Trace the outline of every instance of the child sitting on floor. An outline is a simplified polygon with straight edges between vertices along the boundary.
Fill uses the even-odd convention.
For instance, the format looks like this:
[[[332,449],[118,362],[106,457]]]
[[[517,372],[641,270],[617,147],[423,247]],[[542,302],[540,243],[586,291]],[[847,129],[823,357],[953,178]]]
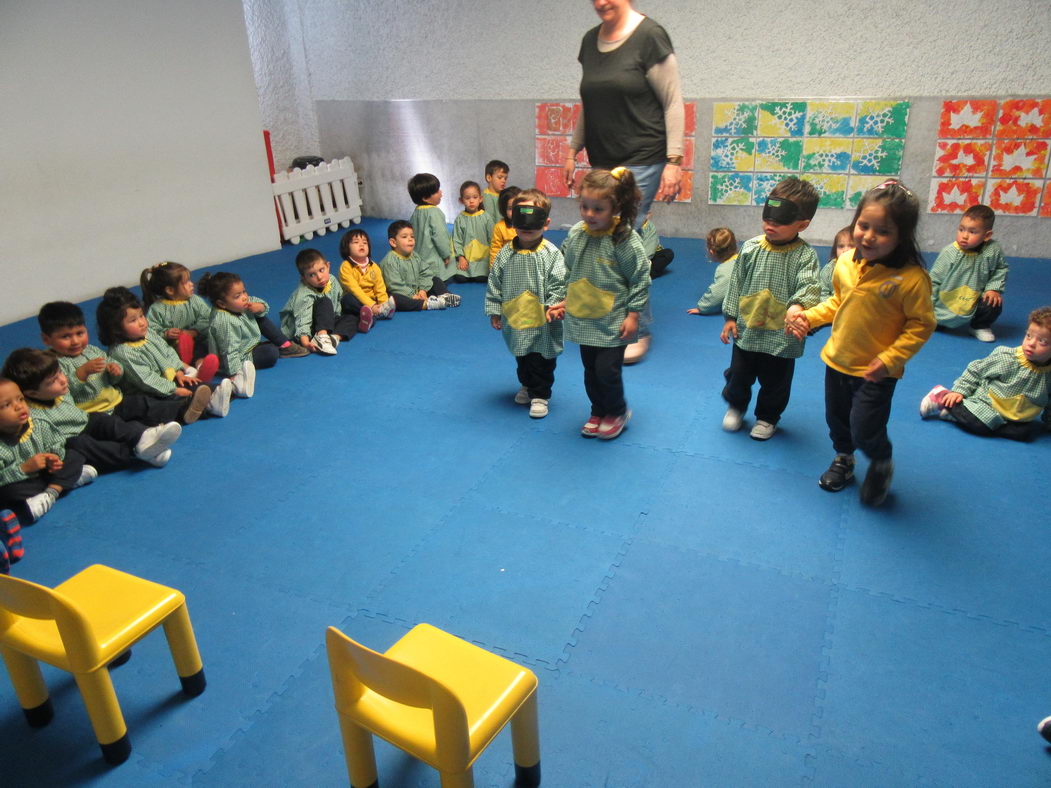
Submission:
[[[343,314],[342,305],[343,290],[339,282],[331,277],[329,263],[317,249],[305,249],[298,253],[295,263],[300,276],[300,283],[290,296],[280,313],[282,330],[288,335],[296,337],[302,346],[324,355],[336,355],[339,342],[353,337],[357,327],[357,318],[353,315]]]
[[[473,181],[466,181],[460,187],[460,201],[464,208],[457,216],[454,222],[453,239],[453,247],[458,271],[453,277],[454,281],[486,282],[489,270],[489,250],[494,224],[492,216],[481,207],[482,197],[479,185]]]
[[[340,253],[342,260],[339,272],[339,279],[344,291],[342,306],[345,313],[351,313],[359,316],[358,333],[365,333],[370,330],[374,319],[391,319],[396,311],[395,299],[388,294],[382,272],[377,264],[371,259],[371,243],[368,235],[363,229],[355,228],[344,234],[340,242]]]
[[[0,508],[12,510],[20,521],[26,524],[34,523],[50,510],[60,495],[69,490],[89,483],[97,477],[97,470],[84,463],[83,457],[76,450],[66,450],[64,439],[46,422],[37,423],[31,418],[25,398],[17,384],[0,376]]]
[[[118,387],[123,371],[120,365],[108,357],[104,351],[90,343],[83,313],[78,305],[68,302],[50,302],[42,307],[38,315],[43,343],[57,355],[59,364],[69,381],[71,398],[81,410],[115,415],[127,421],[137,421],[149,426],[178,421],[183,424],[192,424],[202,415],[208,404],[212,392],[208,386],[197,387],[190,398],[160,397],[124,392]]]
[[[1041,307],[1030,313],[1025,337],[1020,347],[997,347],[988,357],[971,362],[949,391],[940,385],[933,388],[920,403],[921,418],[938,417],[956,424],[967,432],[982,436],[994,436],[1029,442],[1051,428],[1051,407],[1049,403],[1049,386],[1051,382],[1051,307]]]
[[[136,459],[156,467],[164,467],[171,457],[171,445],[181,436],[181,426],[175,422],[148,428],[143,424],[100,413],[85,413],[68,397],[69,385],[66,375],[61,371],[57,357],[53,352],[23,347],[12,352],[4,363],[2,375],[20,386],[36,424],[47,422],[64,438],[66,449],[74,449],[99,471],[105,473],[125,469]]]
[[[645,252],[650,261],[650,271],[651,279],[664,275],[674,258],[674,251],[669,248],[663,247],[660,241],[659,235],[650,216],[647,216],[638,232]]]
[[[708,257],[717,263],[712,282],[698,301],[696,307],[687,310],[688,314],[701,315],[721,314],[724,299],[729,286],[734,264],[737,257],[737,242],[733,233],[729,228],[721,227],[710,231],[706,237]]]
[[[416,207],[409,221],[412,226],[416,240],[416,252],[433,274],[444,281],[451,279],[458,269],[452,264],[452,241],[447,225],[445,215],[438,206],[443,196],[438,178],[430,173],[418,173],[411,178],[408,184],[409,195]]]
[[[437,310],[459,306],[461,302],[460,296],[449,292],[441,278],[433,274],[428,267],[415,252],[415,237],[411,223],[399,219],[388,226],[388,241],[391,249],[379,263],[385,284],[394,299],[398,311]]]
[[[986,205],[974,205],[967,209],[959,223],[955,242],[942,250],[931,269],[932,294],[936,318],[940,327],[950,328],[968,325],[971,333],[980,341],[992,343],[996,339],[990,327],[1002,312],[1002,297],[1008,272],[1008,266],[1000,246],[992,237],[995,213]]]
[[[529,189],[518,195],[512,204],[512,220],[518,236],[501,250],[489,273],[485,309],[493,328],[502,331],[505,342],[517,361],[517,374],[521,387],[513,398],[517,404],[530,404],[529,416],[535,419],[547,416],[557,357],[562,352],[562,319],[566,292],[566,273],[562,253],[542,236],[549,225],[550,199],[541,190]]]
[[[109,348],[110,356],[124,369],[119,383],[125,392],[163,398],[179,397],[196,399],[195,389],[206,386],[197,376],[197,370],[184,364],[175,352],[160,335],[150,329],[141,304],[131,291],[123,287],[113,287],[106,291],[97,309],[97,320],[100,338]],[[207,412],[219,417],[225,417],[229,410],[232,387],[230,381],[224,379],[214,390],[209,388]],[[214,357],[214,368],[218,368],[218,359]]]

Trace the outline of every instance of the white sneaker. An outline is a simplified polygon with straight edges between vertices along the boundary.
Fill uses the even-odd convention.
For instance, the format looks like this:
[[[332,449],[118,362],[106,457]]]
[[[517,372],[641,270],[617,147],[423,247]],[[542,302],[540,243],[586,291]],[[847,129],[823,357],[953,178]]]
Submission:
[[[391,295],[384,303],[376,316],[381,319],[391,319],[396,311],[396,306],[393,298]]]
[[[933,388],[923,397],[919,406],[920,417],[924,419],[939,415],[942,410],[941,402],[944,395],[948,391],[944,386],[938,385]]]
[[[731,407],[726,412],[722,421],[722,429],[726,431],[733,432],[740,430],[743,424],[742,413],[738,410]]]
[[[172,455],[171,449],[166,449],[159,454],[145,461],[152,466],[159,468],[164,467],[169,461]]]
[[[196,377],[198,373],[197,368],[193,366],[189,366],[185,368],[184,373],[187,377]]]
[[[514,396],[514,403],[521,405],[525,405],[530,404],[531,400],[527,387],[521,387]]]
[[[547,416],[549,411],[548,399],[535,398],[531,400],[529,412],[529,416],[532,418],[543,418]]]
[[[228,414],[233,393],[233,385],[229,379],[223,379],[220,384],[216,386],[208,403],[207,411],[212,415],[219,417],[224,417]]]
[[[319,353],[326,355],[336,355],[337,351],[331,334],[325,333],[323,334],[319,333],[314,335],[312,341],[317,347]]]
[[[461,302],[461,296],[452,292],[448,292],[440,296],[446,306],[446,307],[453,308],[460,306]]]
[[[332,343],[334,349],[338,348],[339,345],[342,340],[342,338],[339,334],[331,333],[328,335]]]
[[[98,475],[98,471],[95,467],[88,464],[83,464],[80,476],[74,486],[75,489],[90,484],[95,481]]]
[[[176,422],[168,422],[168,423],[148,428],[142,434],[134,449],[135,456],[147,462],[151,461],[175,442],[181,435],[182,427]]]
[[[445,301],[437,296],[429,296],[425,302],[424,309],[428,311],[446,309]]]
[[[231,377],[230,381],[233,387],[233,394],[239,397],[249,398],[254,395],[256,375],[256,371],[254,365],[251,361],[245,361],[242,367],[242,370]]]
[[[973,328],[969,330],[979,341],[986,342],[994,342],[996,338],[993,332],[988,328]]]
[[[763,441],[770,439],[776,431],[776,425],[770,423],[762,420],[757,420],[749,434],[752,439]]]
[[[26,505],[30,512],[32,518],[32,522],[35,522],[51,509],[57,499],[57,495],[53,490],[49,489],[30,497],[26,501]]]

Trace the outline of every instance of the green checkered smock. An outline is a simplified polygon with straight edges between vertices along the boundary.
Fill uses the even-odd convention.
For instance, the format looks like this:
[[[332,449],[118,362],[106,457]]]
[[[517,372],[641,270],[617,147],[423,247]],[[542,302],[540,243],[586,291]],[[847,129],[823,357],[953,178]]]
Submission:
[[[336,277],[330,277],[324,288],[319,291],[301,282],[293,292],[280,312],[282,333],[291,338],[308,337],[313,335],[312,327],[314,302],[321,298],[328,298],[333,304],[334,313],[337,318],[342,314],[341,300],[343,295],[343,289]]]
[[[29,475],[22,471],[20,465],[33,456],[40,453],[51,453],[65,459],[65,440],[48,422],[38,422],[31,417],[17,437],[0,436],[0,486],[28,479]]]
[[[245,361],[251,360],[252,350],[262,341],[256,316],[246,311],[239,314],[215,307],[212,312],[208,335],[209,351],[219,356],[221,373],[229,377],[241,371]]]
[[[1047,428],[1051,430],[1051,409],[1049,405],[1049,385],[1051,381],[1051,364],[1037,366],[1025,358],[1021,347],[996,347],[986,358],[972,361],[952,386],[952,391],[965,395],[962,405],[989,428],[995,430],[1006,422],[1029,422],[1041,418]]]
[[[110,347],[110,356],[121,365],[124,373],[121,379],[121,386],[124,391],[131,393],[140,393],[155,396],[166,397],[174,393],[177,386],[174,381],[176,372],[183,369],[184,365],[175,351],[160,334],[150,329],[144,339],[116,344]]]
[[[162,335],[169,329],[174,328],[193,330],[203,335],[207,332],[211,314],[211,308],[203,298],[195,294],[187,300],[180,301],[165,299],[160,299],[152,302],[148,310],[147,317],[150,328]]]
[[[473,278],[487,276],[489,272],[490,245],[494,222],[491,216],[484,209],[472,213],[460,212],[454,221],[453,238],[453,259],[454,266],[462,255],[468,262],[469,266],[467,271],[461,271],[457,268],[456,273]]]
[[[104,351],[93,345],[87,345],[80,355],[74,357],[58,356],[59,367],[69,380],[70,395],[79,407],[87,412],[109,412],[122,401],[123,395],[117,387],[121,376],[111,376],[108,370],[88,376],[87,380],[82,383],[76,374],[76,369],[91,360],[100,357],[110,360]]]
[[[742,349],[787,358],[798,358],[803,354],[804,342],[784,332],[786,309],[794,303],[808,309],[820,302],[818,258],[812,247],[801,239],[779,246],[771,245],[763,235],[745,242],[735,262],[726,296],[723,303],[723,312],[726,317],[737,321],[738,338],[734,343]]]
[[[71,397],[66,395],[57,397],[51,402],[38,401],[27,398],[26,402],[37,423],[46,422],[52,426],[65,440],[81,434],[87,426],[89,417],[86,412],[78,408]]]
[[[517,239],[502,248],[489,273],[485,304],[485,315],[502,317],[502,336],[510,352],[517,357],[536,352],[549,359],[557,357],[563,349],[561,321],[546,322],[545,308],[564,301],[566,292],[566,273],[562,253],[550,242],[545,239],[535,250],[516,250]]]
[[[415,253],[420,257],[433,273],[444,281],[452,277],[458,270],[452,263],[446,264],[452,255],[452,241],[444,214],[439,207],[432,205],[417,205],[409,220],[412,226],[416,242]]]
[[[1008,266],[1000,245],[994,240],[988,240],[979,250],[963,252],[955,241],[942,250],[930,270],[935,317],[939,325],[953,327],[967,325],[973,317],[981,297],[988,290],[1003,292],[1008,274]]]
[[[596,347],[615,347],[629,344],[633,339],[623,340],[619,335],[621,326],[629,312],[641,312],[647,304],[650,284],[650,264],[637,233],[633,231],[621,243],[613,243],[612,228],[602,233],[591,233],[582,220],[571,229],[561,247],[568,275],[566,295],[565,337],[578,344]]]

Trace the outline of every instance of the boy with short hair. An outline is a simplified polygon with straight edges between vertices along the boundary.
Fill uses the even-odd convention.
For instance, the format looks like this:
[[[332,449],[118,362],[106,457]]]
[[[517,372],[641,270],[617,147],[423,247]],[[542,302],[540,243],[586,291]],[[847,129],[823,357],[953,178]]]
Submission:
[[[416,207],[410,219],[416,241],[416,254],[431,268],[432,274],[446,282],[459,270],[452,263],[452,239],[447,226],[445,215],[438,206],[443,196],[438,178],[430,173],[418,173],[411,178],[408,184],[409,195]]]
[[[517,361],[517,374],[521,387],[513,398],[517,404],[530,404],[529,415],[533,418],[544,418],[548,413],[556,361],[563,348],[561,318],[564,313],[567,273],[561,251],[542,236],[549,225],[550,199],[541,190],[529,189],[520,193],[512,203],[512,222],[518,235],[501,249],[489,273],[486,296],[485,309],[493,328],[502,331],[505,342]]]
[[[289,337],[295,337],[304,348],[326,355],[336,355],[339,342],[353,337],[357,330],[358,318],[351,314],[343,314],[342,307],[343,289],[338,280],[331,276],[330,265],[321,252],[315,249],[304,249],[298,253],[295,263],[300,276],[300,282],[280,311],[282,331]]]
[[[379,263],[387,289],[394,299],[397,311],[439,310],[460,305],[460,296],[449,292],[442,279],[434,274],[432,270],[415,252],[415,237],[412,225],[407,220],[397,220],[388,226],[388,241],[391,249]]]
[[[123,375],[122,367],[98,347],[91,344],[83,313],[79,306],[69,302],[57,301],[44,304],[37,315],[43,343],[56,354],[60,368],[68,379],[71,398],[82,411],[115,415],[126,421],[136,421],[150,427],[175,421],[191,425],[203,414],[209,403],[210,392],[207,387],[198,387],[192,397],[167,399],[140,394],[122,392],[117,383]]]
[[[506,188],[509,175],[509,166],[503,161],[494,159],[489,161],[485,167],[484,176],[486,183],[486,188],[482,194],[484,210],[492,217],[494,225],[505,218],[505,213],[501,211],[498,203],[500,193]]]
[[[725,321],[720,337],[724,344],[734,339],[731,361],[722,395],[729,407],[722,421],[723,430],[736,431],[743,425],[742,415],[750,402],[752,385],[758,377],[760,386],[755,409],[756,422],[749,435],[756,440],[766,440],[773,436],[778,422],[789,401],[795,359],[803,354],[804,340],[784,334],[786,312],[792,305],[807,309],[820,301],[818,257],[812,247],[797,235],[810,224],[820,199],[816,189],[807,181],[792,176],[776,184],[767,199],[762,216],[764,234],[746,242],[736,260],[723,306]]]
[[[996,339],[990,327],[1002,312],[1002,297],[1008,272],[1008,266],[1000,246],[992,237],[995,214],[987,205],[973,205],[961,217],[957,230],[956,240],[941,251],[930,271],[935,316],[939,326],[949,328],[967,325],[973,336],[984,342],[992,342]]]
[[[0,377],[0,508],[11,509],[24,524],[32,524],[50,510],[60,495],[69,490],[89,483],[97,477],[97,470],[84,463],[83,457],[74,450],[65,448],[65,442],[48,422],[36,422],[31,418],[28,406],[18,385],[7,378]]]
[[[58,358],[53,352],[23,347],[12,352],[4,363],[2,375],[19,386],[37,424],[47,422],[63,437],[67,449],[74,449],[99,471],[104,473],[128,468],[136,458],[155,467],[164,467],[171,457],[170,447],[181,434],[181,426],[175,422],[148,428],[140,423],[101,413],[85,413],[68,397],[69,381],[60,368]]]
[[[988,357],[971,362],[949,391],[940,385],[933,388],[920,403],[921,418],[937,417],[954,423],[966,431],[981,436],[995,436],[1021,441],[1031,441],[1051,427],[1051,307],[1040,307],[1029,314],[1027,331],[1021,346],[1013,348],[1002,346],[995,348]]]

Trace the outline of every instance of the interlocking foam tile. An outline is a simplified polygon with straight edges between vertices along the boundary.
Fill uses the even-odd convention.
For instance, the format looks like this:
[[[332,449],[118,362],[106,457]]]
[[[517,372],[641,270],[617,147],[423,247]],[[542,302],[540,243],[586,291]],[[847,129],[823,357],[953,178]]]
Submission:
[[[530,661],[541,660],[552,666],[561,656],[570,635],[621,548],[622,538],[546,519],[542,514],[498,512],[472,500],[454,509],[440,528],[434,530],[368,601],[368,606],[413,622],[424,621],[507,654],[520,654]]]
[[[638,514],[646,509],[672,462],[671,455],[619,442],[622,438],[612,441],[587,440],[576,436],[555,435],[545,432],[526,432],[515,445],[479,483],[474,492],[491,507],[504,511],[526,515],[534,511],[549,512],[560,520],[583,527],[625,535],[633,529]]]
[[[558,674],[539,673],[539,710],[544,784],[585,788],[665,788],[669,786],[798,785],[804,774],[804,746],[795,740],[781,738],[764,729],[745,726],[740,722],[669,702],[649,694],[587,679],[574,671],[561,670]],[[650,659],[655,663],[663,662],[665,649],[655,648],[651,658],[639,662],[636,670],[648,672]]]
[[[833,743],[847,759],[879,763],[888,784],[987,785],[1046,785],[1049,760],[1035,731],[1035,723],[1048,713],[1047,666],[1051,638],[1044,634],[858,592],[842,590],[839,595],[820,726],[820,743]],[[824,774],[818,757],[815,784],[852,784],[854,772],[843,771],[850,763],[834,762]]]
[[[828,585],[728,561],[716,560],[688,550],[647,543],[640,538],[631,545],[590,616],[583,620],[568,662],[569,670],[621,685],[625,690],[650,692],[674,702],[800,739],[808,732],[813,711],[829,595]]]
[[[774,568],[782,572],[829,580],[832,576],[846,497],[822,492],[813,480],[796,474],[773,472],[769,469],[693,456],[681,456],[669,471],[660,494],[651,505],[640,529],[640,537],[674,547],[689,548],[716,558],[728,558]]]

